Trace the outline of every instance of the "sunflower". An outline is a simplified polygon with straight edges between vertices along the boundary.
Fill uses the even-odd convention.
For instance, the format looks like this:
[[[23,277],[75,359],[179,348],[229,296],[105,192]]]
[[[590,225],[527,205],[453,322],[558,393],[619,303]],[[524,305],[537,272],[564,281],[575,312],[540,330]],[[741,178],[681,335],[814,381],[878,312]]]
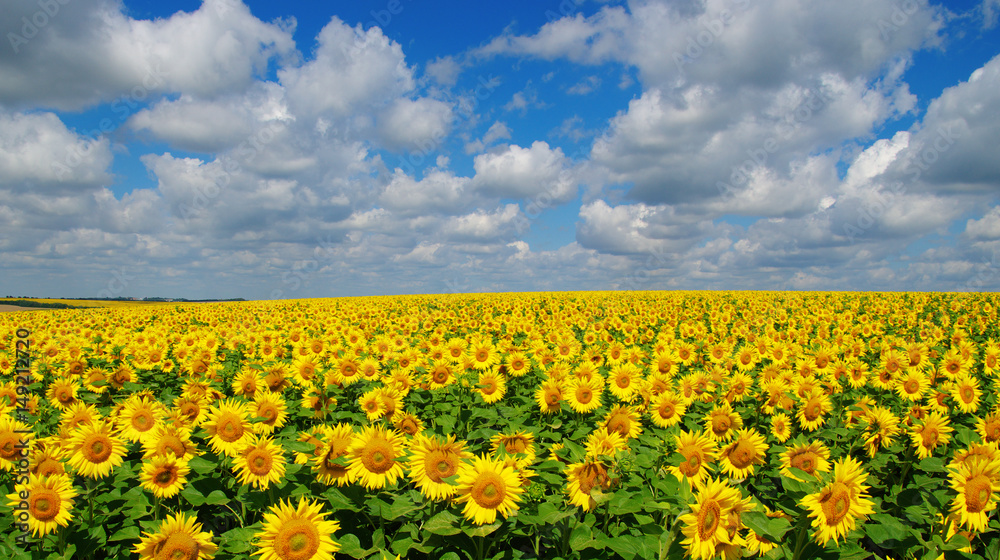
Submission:
[[[61,410],[65,410],[70,406],[78,402],[77,395],[78,397],[79,384],[71,379],[65,378],[57,378],[49,386],[46,392],[46,397],[53,406]]]
[[[1000,460],[993,458],[988,460],[966,461],[959,465],[957,469],[953,469],[950,475],[950,485],[958,494],[952,503],[951,513],[957,517],[962,525],[971,530],[980,533],[986,530],[989,512],[995,509],[997,500],[1000,493]]]
[[[602,491],[607,491],[610,487],[610,478],[606,467],[600,461],[588,456],[583,462],[571,464],[566,467],[567,485],[567,492],[571,503],[579,507],[584,511],[590,511],[597,505],[590,491],[596,488]]]
[[[283,427],[287,419],[287,406],[285,400],[280,394],[267,391],[258,391],[249,407],[251,416],[262,419],[253,423],[253,429],[258,434],[267,435]]]
[[[609,390],[619,401],[626,402],[631,402],[638,389],[637,380],[641,378],[642,372],[637,366],[629,362],[614,365],[610,371],[608,384]]]
[[[950,349],[943,355],[938,367],[938,373],[951,380],[955,380],[959,377],[968,375],[969,371],[969,366],[967,363],[955,349]]]
[[[453,371],[454,366],[444,362],[439,361],[428,367],[429,388],[433,390],[440,389],[452,384],[456,381],[456,377]]]
[[[825,416],[832,410],[832,406],[829,397],[824,393],[816,391],[810,394],[804,398],[800,404],[796,413],[796,417],[801,428],[807,431],[814,431],[825,423]]]
[[[424,424],[421,419],[412,413],[400,410],[391,418],[391,422],[394,428],[403,434],[409,436],[414,436],[420,433],[424,428]]]
[[[831,539],[837,542],[855,527],[858,519],[873,512],[873,502],[868,499],[867,492],[868,486],[864,485],[868,475],[863,471],[860,463],[850,457],[846,457],[834,463],[833,480],[818,492],[805,496],[802,500],[802,505],[808,509],[815,530],[813,535],[817,543],[824,545]]]
[[[683,460],[676,466],[669,467],[670,472],[679,480],[688,479],[692,486],[696,484],[712,470],[710,464],[717,459],[717,445],[713,439],[703,433],[698,433],[681,431],[678,435],[674,436],[677,449]]]
[[[168,558],[177,558],[187,560],[207,560],[213,558],[217,550],[217,546],[212,541],[212,533],[202,531],[202,525],[196,522],[196,517],[183,513],[173,515],[168,515],[160,525],[156,534],[147,533],[132,551],[140,556],[140,560],[158,560]]]
[[[155,428],[161,423],[166,411],[162,404],[150,397],[143,395],[130,397],[125,403],[120,414],[116,419],[116,423],[122,437],[128,441],[136,441],[143,442],[155,433]]]
[[[752,429],[741,429],[736,432],[736,438],[718,453],[722,463],[722,470],[734,480],[741,480],[754,473],[755,465],[764,463],[767,447],[764,436]]]
[[[144,453],[142,457],[147,458],[172,454],[181,460],[188,461],[197,454],[197,446],[190,441],[191,429],[172,425],[159,425],[151,436],[142,443]]]
[[[312,460],[314,473],[319,481],[328,485],[336,484],[340,486],[353,483],[356,478],[356,472],[347,467],[347,455],[356,435],[351,425],[340,423],[335,426],[323,428],[323,440]]]
[[[725,523],[733,508],[742,499],[739,490],[729,487],[725,481],[710,479],[698,485],[698,491],[695,497],[696,503],[691,506],[691,512],[683,515],[678,519],[682,524],[682,531],[686,538],[682,543],[691,557],[702,560],[710,560],[716,556],[716,550],[719,545],[734,544]]]
[[[799,479],[791,469],[796,468],[818,478],[820,474],[829,472],[830,468],[829,462],[830,452],[826,446],[816,440],[806,443],[800,443],[790,446],[780,456],[782,466],[780,471],[782,475],[802,482],[807,481]]]
[[[676,424],[680,421],[686,410],[686,403],[681,397],[672,391],[667,390],[653,396],[650,401],[649,407],[649,414],[653,423],[659,427],[666,428]]]
[[[426,498],[437,501],[449,499],[458,491],[457,485],[449,483],[447,479],[457,474],[464,460],[474,456],[466,451],[464,442],[456,442],[453,434],[445,442],[436,436],[429,437],[417,434],[409,445],[410,454],[407,464],[409,478]]]
[[[505,361],[509,375],[512,377],[522,377],[532,370],[532,360],[523,352],[518,351],[510,353],[506,358]]]
[[[81,426],[74,431],[66,446],[69,454],[69,464],[81,474],[91,478],[102,478],[110,474],[113,468],[121,464],[127,450],[124,443],[114,434],[111,423],[104,420],[99,420],[90,424]]]
[[[297,507],[283,500],[269,508],[269,512],[264,513],[264,524],[262,530],[256,534],[256,545],[259,549],[254,555],[261,555],[261,560],[331,560],[340,547],[330,536],[341,527],[336,520],[327,520],[320,503],[309,501],[304,497],[300,497]]]
[[[996,443],[1000,442],[1000,410],[994,410],[982,418],[977,419],[976,428],[983,441],[990,443]]]
[[[22,450],[27,448],[34,436],[33,432],[29,426],[5,414],[0,414],[0,467],[4,470],[15,470],[20,459]]]
[[[231,384],[234,395],[239,395],[248,398],[253,398],[259,387],[263,384],[263,380],[259,371],[255,369],[245,369],[235,376]]]
[[[931,456],[935,448],[939,446],[946,446],[950,440],[950,434],[953,430],[949,425],[948,417],[937,412],[932,412],[926,416],[921,424],[917,424],[912,427],[910,433],[918,458],[923,459]]]
[[[601,405],[601,395],[603,391],[603,385],[599,379],[582,380],[578,379],[573,379],[568,382],[564,392],[570,406],[576,413],[590,413]]]
[[[176,458],[171,452],[164,455],[155,455],[148,462],[144,463],[140,474],[141,486],[152,493],[158,498],[169,498],[179,493],[187,481],[186,477],[190,471],[186,460]]]
[[[627,450],[628,445],[620,433],[616,431],[609,431],[603,427],[599,427],[588,436],[586,444],[586,456],[596,458],[603,456],[613,456],[619,451]]]
[[[381,418],[385,415],[386,411],[383,406],[383,402],[379,393],[378,388],[373,388],[361,395],[358,399],[358,403],[361,410],[364,411],[369,422],[373,422]]]
[[[728,402],[724,402],[720,405],[716,405],[704,419],[706,434],[716,441],[729,441],[737,430],[743,427],[743,421],[739,414],[733,411],[731,406]]]
[[[212,406],[203,427],[209,436],[209,441],[215,453],[223,453],[230,457],[235,457],[244,445],[247,437],[253,433],[253,426],[249,419],[249,407],[247,403],[230,399],[222,402],[219,406]]]
[[[974,413],[978,410],[982,393],[979,386],[979,379],[965,374],[956,376],[952,389],[951,394],[953,398],[957,403],[962,412],[969,413]]]
[[[259,490],[266,490],[272,483],[277,484],[285,474],[286,462],[282,448],[266,435],[255,434],[248,437],[242,450],[234,459],[233,469],[241,484],[253,486]]]
[[[770,421],[771,427],[771,435],[780,443],[787,441],[791,434],[791,424],[788,415],[784,413],[779,413],[772,416]]]
[[[7,495],[8,505],[28,514],[27,525],[34,536],[43,536],[55,531],[61,526],[65,528],[72,519],[73,498],[77,495],[69,475],[65,474],[52,474],[43,478],[31,473],[27,478],[27,484],[19,483],[12,494]],[[20,507],[27,501],[26,508]]]
[[[174,399],[172,406],[172,411],[175,411],[188,420],[188,425],[194,427],[199,426],[207,417],[207,411],[205,406],[203,397],[195,395],[184,395]]]
[[[519,459],[523,459],[527,463],[533,462],[536,456],[535,439],[532,433],[521,431],[510,434],[497,434],[491,437],[491,453],[495,454],[502,449],[504,454],[513,456]]]
[[[559,381],[552,379],[547,379],[540,384],[535,394],[535,399],[539,406],[541,412],[545,414],[553,414],[561,411],[562,393]]]
[[[930,386],[930,382],[926,375],[917,369],[910,369],[902,375],[895,387],[896,393],[903,399],[909,401],[921,401]]]
[[[464,503],[463,514],[465,518],[478,525],[495,522],[498,511],[506,519],[512,512],[517,510],[520,497],[524,491],[520,479],[512,466],[504,464],[503,460],[498,460],[482,454],[475,458],[472,464],[464,463],[459,472],[458,487],[456,503]]]
[[[44,440],[37,440],[33,449],[29,457],[29,468],[30,473],[42,477],[66,473],[63,461],[63,453],[60,447],[56,443]]]
[[[506,377],[494,369],[482,371],[479,376],[478,383],[475,390],[481,397],[484,403],[488,404],[492,404],[501,400],[506,393],[507,388]]]
[[[864,415],[868,424],[862,435],[866,451],[870,457],[874,457],[879,448],[886,448],[892,444],[894,438],[899,432],[900,420],[888,410],[882,407],[875,406],[869,408]]]
[[[468,357],[470,357],[474,369],[481,371],[487,370],[499,362],[500,358],[499,353],[493,344],[487,340],[477,340],[468,346]]]
[[[394,484],[397,478],[403,475],[403,468],[401,460],[404,453],[403,439],[401,434],[395,430],[391,430],[378,426],[367,426],[361,433],[357,435],[348,451],[349,463],[349,469],[354,475],[367,489],[382,488],[389,484]]]

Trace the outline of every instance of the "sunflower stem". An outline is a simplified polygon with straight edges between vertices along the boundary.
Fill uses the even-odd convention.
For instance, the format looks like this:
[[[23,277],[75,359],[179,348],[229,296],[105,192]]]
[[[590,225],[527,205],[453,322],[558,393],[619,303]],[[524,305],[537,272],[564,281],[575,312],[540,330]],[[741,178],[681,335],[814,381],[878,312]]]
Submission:
[[[93,511],[94,501],[93,491],[94,493],[94,479],[91,477],[86,477],[86,481],[88,504],[88,524],[93,527],[94,516]]]
[[[801,522],[801,526],[796,536],[795,547],[793,554],[792,560],[799,560],[802,551],[808,541],[807,531],[809,526],[807,519],[803,519]]]

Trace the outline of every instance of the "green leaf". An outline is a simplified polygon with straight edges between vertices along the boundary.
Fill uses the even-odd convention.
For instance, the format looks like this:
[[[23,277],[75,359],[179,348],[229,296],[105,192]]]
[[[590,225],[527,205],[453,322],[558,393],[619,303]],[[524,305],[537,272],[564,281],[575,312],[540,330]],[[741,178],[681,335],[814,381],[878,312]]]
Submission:
[[[139,540],[141,535],[139,526],[134,525],[124,527],[113,534],[107,540],[111,542],[125,540]]]
[[[545,502],[539,506],[538,515],[539,524],[544,525],[551,525],[567,517],[573,516],[575,512],[574,509],[568,508],[549,502]]]
[[[942,459],[938,457],[928,457],[928,458],[921,460],[917,465],[920,471],[935,473],[945,473],[947,470]]]
[[[423,529],[433,534],[448,536],[454,535],[461,532],[461,529],[457,526],[460,518],[448,511],[443,511],[431,517],[424,525]]]
[[[491,534],[497,530],[503,524],[499,521],[493,523],[469,528],[465,529],[464,531],[467,535],[477,537],[484,537]]]
[[[581,523],[574,528],[570,536],[570,546],[575,551],[579,551],[588,548],[602,549],[605,545],[600,541],[594,539],[593,530],[586,523]]]
[[[336,538],[335,541],[339,543],[340,547],[338,554],[344,554],[353,558],[363,558],[367,551],[361,547],[359,538],[353,534],[347,533]]]
[[[244,553],[251,549],[251,542],[253,537],[257,530],[250,527],[240,527],[228,531],[220,536],[220,547],[227,552],[238,553]]]
[[[886,514],[875,514],[871,516],[871,523],[867,524],[865,530],[866,534],[877,544],[888,544],[890,549],[892,544],[903,540],[909,536],[909,529],[893,516]]]
[[[199,474],[207,474],[215,470],[217,464],[198,456],[196,456],[191,458],[188,464],[191,470]]]

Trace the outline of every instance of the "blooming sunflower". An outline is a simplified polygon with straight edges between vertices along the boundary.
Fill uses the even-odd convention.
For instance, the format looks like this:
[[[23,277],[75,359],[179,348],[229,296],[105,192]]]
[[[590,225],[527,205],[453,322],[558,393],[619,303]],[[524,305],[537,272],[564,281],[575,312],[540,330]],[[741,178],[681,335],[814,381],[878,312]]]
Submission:
[[[673,391],[668,390],[652,396],[648,409],[651,421],[659,427],[666,428],[676,424],[680,421],[686,410],[686,404],[684,400]]]
[[[179,459],[170,452],[165,455],[154,455],[148,462],[144,463],[140,474],[141,486],[152,493],[158,498],[169,498],[179,493],[187,481],[186,477],[190,471],[186,460]]]
[[[404,453],[403,437],[399,432],[378,426],[368,426],[359,434],[355,438],[348,451],[349,463],[349,470],[353,472],[355,477],[368,489],[382,488],[389,484],[394,484],[397,478],[403,475],[403,466],[400,460]]]
[[[642,431],[641,422],[641,418],[635,407],[624,405],[619,405],[610,410],[599,425],[605,428],[610,432],[616,432],[620,434],[625,441],[637,437]]]
[[[817,391],[811,393],[802,400],[796,413],[796,417],[801,428],[807,431],[813,431],[824,424],[826,415],[832,410],[832,406],[829,397],[824,393]]]
[[[464,463],[459,472],[458,487],[456,503],[464,503],[463,514],[465,518],[478,525],[495,522],[498,512],[506,518],[517,509],[520,496],[524,491],[520,479],[512,466],[504,464],[504,461],[482,455],[475,458],[472,464]]]
[[[719,457],[722,463],[722,470],[734,480],[741,480],[753,474],[756,465],[764,463],[767,446],[763,435],[752,429],[743,429],[737,430],[734,440],[720,450]]]
[[[733,411],[731,406],[728,402],[724,402],[720,405],[716,405],[704,418],[706,434],[716,441],[729,441],[737,430],[743,427],[743,421],[739,414]]]
[[[787,414],[783,413],[773,414],[770,421],[771,427],[771,435],[780,443],[787,441],[791,434],[791,429],[790,420]]]
[[[977,419],[976,428],[983,441],[990,443],[996,443],[1000,442],[1000,410],[995,410],[981,418]]]
[[[273,433],[274,431],[283,427],[287,419],[287,406],[283,397],[278,393],[272,393],[268,391],[258,391],[254,397],[253,401],[250,405],[250,414],[261,420],[253,423],[253,428],[256,433],[265,435]]]
[[[603,385],[599,379],[571,379],[567,384],[564,394],[571,408],[578,413],[590,413],[601,405],[601,395],[603,391]]]
[[[946,445],[950,440],[950,434],[953,430],[949,425],[948,417],[938,412],[932,412],[924,418],[922,423],[916,424],[911,428],[910,436],[916,449],[918,458],[923,459],[930,457],[936,447]]]
[[[7,470],[15,470],[17,463],[21,457],[21,450],[26,449],[34,436],[29,426],[5,414],[0,414],[0,468]]]
[[[547,414],[553,414],[561,411],[562,393],[559,381],[552,379],[547,379],[540,384],[535,394],[535,399],[542,413]]]
[[[597,505],[591,493],[594,487],[606,492],[610,487],[610,479],[606,467],[599,461],[589,456],[583,462],[571,464],[566,467],[567,485],[567,492],[571,503],[579,507],[584,511],[590,511]]]
[[[622,451],[628,448],[628,444],[618,431],[609,431],[603,427],[599,427],[588,436],[586,444],[586,456],[596,458],[603,456],[614,456],[618,451]]]
[[[805,496],[802,500],[802,505],[808,509],[815,530],[813,536],[817,543],[824,545],[831,539],[837,542],[855,527],[858,520],[864,516],[873,513],[873,503],[867,496],[868,486],[864,485],[867,475],[857,461],[849,456],[834,463],[833,480],[818,492]]]
[[[487,340],[478,340],[470,344],[468,348],[469,356],[472,362],[473,368],[480,371],[487,370],[500,361],[500,354],[492,343]]]
[[[683,459],[678,466],[669,467],[670,472],[679,480],[688,479],[693,487],[712,470],[710,464],[717,459],[717,444],[707,434],[682,431],[675,437],[677,451]]]
[[[247,437],[253,433],[253,426],[249,419],[249,404],[229,398],[218,406],[212,406],[203,427],[209,436],[209,441],[214,452],[221,453],[234,458],[244,445]]]
[[[895,387],[896,393],[903,399],[909,401],[921,401],[930,386],[930,381],[924,373],[917,369],[910,369],[902,375]]]
[[[826,446],[816,440],[806,443],[798,443],[787,448],[781,455],[781,474],[792,479],[806,482],[796,476],[791,469],[796,468],[818,478],[820,474],[829,472],[830,468],[829,462],[830,452]]]
[[[456,442],[454,434],[445,441],[436,436],[430,437],[417,434],[409,444],[410,455],[407,464],[410,479],[426,498],[438,501],[451,498],[458,490],[457,485],[449,483],[447,479],[457,474],[464,460],[474,456],[464,449],[464,442]]]
[[[719,545],[734,544],[725,524],[727,518],[736,503],[741,501],[741,495],[737,489],[729,487],[724,480],[710,479],[698,485],[695,504],[691,506],[691,512],[681,516],[679,520],[682,524],[682,531],[686,538],[682,543],[691,557],[701,560],[710,560],[716,556],[716,550]]]
[[[989,512],[995,510],[1000,488],[1000,460],[992,458],[987,460],[965,461],[952,470],[950,477],[950,485],[958,494],[952,503],[951,513],[957,517],[962,525],[973,531],[982,532],[986,530]]]
[[[120,413],[116,419],[116,424],[120,431],[120,436],[129,441],[136,441],[143,442],[155,433],[155,428],[161,423],[166,412],[162,404],[147,395],[131,396],[125,403]]]
[[[629,362],[614,365],[610,371],[608,387],[610,392],[621,402],[631,402],[638,389],[637,380],[641,378],[642,372],[637,366]]]
[[[506,377],[502,374],[498,372],[494,369],[482,371],[479,376],[478,383],[475,390],[481,397],[484,403],[488,404],[492,404],[501,400],[506,393],[507,387]]]
[[[65,410],[70,406],[79,402],[77,398],[79,387],[79,383],[67,378],[57,378],[47,387],[46,396],[52,405],[61,410]]]
[[[66,446],[70,455],[68,462],[73,467],[82,475],[92,478],[102,478],[110,474],[113,468],[121,464],[126,452],[125,444],[113,433],[112,424],[104,420],[99,420],[90,424],[81,426],[74,431]]]
[[[870,457],[874,457],[879,448],[885,448],[892,444],[894,437],[899,433],[899,419],[886,408],[876,406],[869,408],[864,417],[868,421],[868,425],[862,435],[866,451]]]
[[[202,531],[202,525],[196,522],[196,517],[183,513],[173,515],[168,515],[160,525],[156,534],[147,533],[132,551],[140,556],[140,560],[157,560],[169,558],[178,558],[188,560],[207,560],[213,558],[217,550],[217,545],[212,542],[212,533]]]
[[[323,441],[312,461],[312,466],[314,473],[319,481],[328,485],[336,484],[340,486],[354,482],[356,478],[356,472],[347,467],[347,455],[356,435],[351,425],[340,423],[335,426],[324,428]]]
[[[261,555],[261,560],[331,560],[340,547],[330,536],[340,528],[337,521],[327,519],[320,503],[308,501],[305,497],[300,497],[297,507],[283,500],[270,507],[269,512],[264,514],[264,524],[262,530],[256,534],[256,545],[259,549],[254,555]]]
[[[246,441],[243,449],[234,459],[234,469],[241,483],[245,485],[251,485],[260,490],[266,490],[272,482],[276,484],[284,477],[286,462],[282,448],[267,436],[256,434],[250,436]]]
[[[496,453],[502,449],[505,454],[510,455],[529,463],[535,460],[536,450],[534,443],[535,439],[532,433],[523,431],[519,431],[512,434],[496,434],[491,437],[491,453]]]
[[[982,394],[980,387],[979,380],[971,375],[960,375],[955,378],[951,394],[961,410],[966,413],[974,413],[978,410]]]
[[[414,436],[421,432],[424,428],[424,424],[422,420],[414,414],[400,410],[391,418],[391,422],[394,428],[403,434],[409,436]]]
[[[57,530],[59,526],[66,527],[72,518],[73,498],[77,495],[69,475],[65,474],[54,474],[43,478],[30,473],[27,483],[16,484],[14,493],[7,495],[8,503],[11,507],[18,507],[26,500],[27,524],[34,536],[43,536]]]

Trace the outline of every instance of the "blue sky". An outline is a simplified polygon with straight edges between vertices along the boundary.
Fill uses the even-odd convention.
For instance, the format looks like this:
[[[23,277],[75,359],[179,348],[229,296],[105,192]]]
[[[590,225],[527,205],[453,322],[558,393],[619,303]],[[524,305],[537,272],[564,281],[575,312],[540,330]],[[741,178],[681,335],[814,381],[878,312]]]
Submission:
[[[11,0],[0,8],[0,295],[225,298],[261,299],[414,293],[610,289],[997,290],[1000,278],[1000,1],[924,2],[713,0],[598,2],[578,0],[488,3],[391,0],[350,2]]]

